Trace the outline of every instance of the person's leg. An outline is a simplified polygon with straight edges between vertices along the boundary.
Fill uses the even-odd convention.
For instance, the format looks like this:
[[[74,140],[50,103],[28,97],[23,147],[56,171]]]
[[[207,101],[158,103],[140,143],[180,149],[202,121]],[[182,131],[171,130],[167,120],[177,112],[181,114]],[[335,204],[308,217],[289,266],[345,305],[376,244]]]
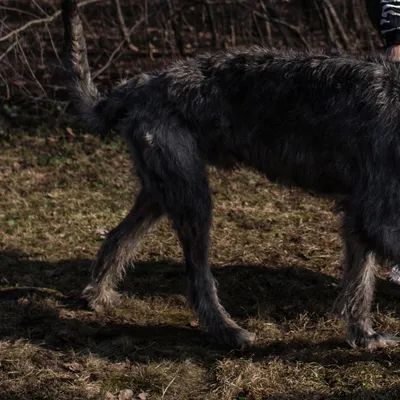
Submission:
[[[400,13],[399,2],[387,0],[386,1],[378,0],[366,0],[366,6],[368,14],[372,24],[376,30],[380,32],[385,44],[385,54],[395,61],[400,61]]]

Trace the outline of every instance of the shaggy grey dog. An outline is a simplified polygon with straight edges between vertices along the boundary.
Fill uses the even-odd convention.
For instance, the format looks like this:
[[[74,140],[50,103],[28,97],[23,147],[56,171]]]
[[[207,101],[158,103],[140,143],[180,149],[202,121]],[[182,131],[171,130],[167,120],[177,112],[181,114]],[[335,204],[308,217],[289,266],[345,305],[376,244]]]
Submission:
[[[196,311],[201,325],[221,342],[240,347],[251,344],[253,336],[234,322],[220,304],[215,283],[209,265],[209,235],[212,216],[212,203],[206,165],[227,168],[243,165],[257,169],[270,180],[292,184],[325,195],[340,195],[343,214],[343,238],[345,249],[345,270],[342,289],[337,302],[340,311],[348,320],[348,340],[351,345],[372,348],[395,343],[395,338],[375,332],[372,326],[370,312],[375,282],[375,254],[400,264],[400,85],[398,66],[383,59],[358,60],[344,57],[294,52],[273,51],[260,48],[229,51],[176,63],[166,70],[140,75],[115,89],[107,96],[100,95],[91,81],[83,29],[75,1],[65,0],[63,6],[68,84],[71,100],[91,131],[104,135],[112,129],[121,134],[129,144],[135,169],[142,183],[142,188],[130,212],[122,222],[111,231],[99,251],[91,282],[84,294],[94,309],[113,306],[118,298],[115,287],[123,275],[125,264],[131,260],[140,238],[161,216],[166,215],[172,220],[183,249],[187,270],[190,302]]]

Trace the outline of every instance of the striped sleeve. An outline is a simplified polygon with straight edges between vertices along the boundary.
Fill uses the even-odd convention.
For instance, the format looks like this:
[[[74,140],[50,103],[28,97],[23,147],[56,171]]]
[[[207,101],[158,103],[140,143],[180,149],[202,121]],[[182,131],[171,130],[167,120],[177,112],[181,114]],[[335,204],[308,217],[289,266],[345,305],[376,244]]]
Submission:
[[[400,0],[381,0],[380,30],[385,40],[387,46],[397,45],[400,44]]]

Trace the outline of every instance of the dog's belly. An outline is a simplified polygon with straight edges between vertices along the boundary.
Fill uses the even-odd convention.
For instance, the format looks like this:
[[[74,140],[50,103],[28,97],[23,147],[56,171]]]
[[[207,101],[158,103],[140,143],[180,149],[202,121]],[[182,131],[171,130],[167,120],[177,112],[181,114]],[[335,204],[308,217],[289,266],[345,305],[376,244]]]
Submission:
[[[358,175],[353,161],[346,159],[343,155],[334,151],[317,151],[313,149],[307,149],[291,148],[288,142],[284,149],[274,146],[262,150],[263,156],[256,156],[246,160],[245,164],[257,169],[267,177],[271,181],[280,183],[289,186],[295,186],[318,193],[325,194],[346,194],[350,192],[355,178]]]
[[[346,183],[334,176],[329,174],[315,173],[310,173],[310,171],[306,169],[301,170],[299,169],[295,171],[292,170],[280,171],[273,170],[263,171],[268,180],[287,186],[295,186],[321,194],[335,194],[344,195],[349,192],[349,188]]]
[[[354,161],[339,151],[315,148],[306,144],[291,140],[288,136],[277,142],[273,140],[265,142],[258,139],[242,140],[245,135],[235,132],[219,134],[219,138],[226,140],[210,140],[216,136],[210,135],[206,136],[209,140],[200,140],[199,144],[204,158],[207,164],[223,169],[231,169],[242,166],[254,168],[266,176],[268,180],[289,186],[295,186],[323,194],[341,194],[345,195],[350,191],[355,179],[357,179],[357,167]]]

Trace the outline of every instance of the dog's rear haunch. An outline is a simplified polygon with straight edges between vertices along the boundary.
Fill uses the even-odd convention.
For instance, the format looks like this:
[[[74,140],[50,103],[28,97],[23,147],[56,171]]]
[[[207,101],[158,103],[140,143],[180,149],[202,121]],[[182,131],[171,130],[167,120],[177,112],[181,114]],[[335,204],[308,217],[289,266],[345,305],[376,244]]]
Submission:
[[[215,283],[209,265],[209,235],[212,217],[212,204],[207,175],[207,165],[225,168],[243,165],[255,168],[271,180],[285,182],[323,194],[339,194],[342,200],[343,222],[342,234],[345,250],[345,271],[341,292],[336,304],[348,322],[348,340],[351,345],[372,348],[395,343],[396,339],[376,332],[372,327],[370,311],[375,282],[375,254],[399,265],[400,259],[400,86],[398,66],[384,59],[357,59],[293,52],[280,52],[257,48],[229,51],[213,55],[203,55],[188,61],[178,62],[163,71],[140,75],[112,91],[107,97],[99,94],[91,81],[83,30],[75,1],[63,1],[63,10],[69,92],[72,100],[89,129],[103,135],[112,130],[119,132],[129,144],[135,169],[141,181],[142,188],[129,214],[108,236],[98,253],[91,284],[86,288],[84,294],[94,309],[113,306],[118,299],[115,287],[124,274],[124,267],[131,259],[140,239],[163,214],[172,220],[183,249],[187,270],[190,302],[196,311],[201,325],[219,341],[238,348],[251,344],[253,336],[235,323],[220,304]]]

